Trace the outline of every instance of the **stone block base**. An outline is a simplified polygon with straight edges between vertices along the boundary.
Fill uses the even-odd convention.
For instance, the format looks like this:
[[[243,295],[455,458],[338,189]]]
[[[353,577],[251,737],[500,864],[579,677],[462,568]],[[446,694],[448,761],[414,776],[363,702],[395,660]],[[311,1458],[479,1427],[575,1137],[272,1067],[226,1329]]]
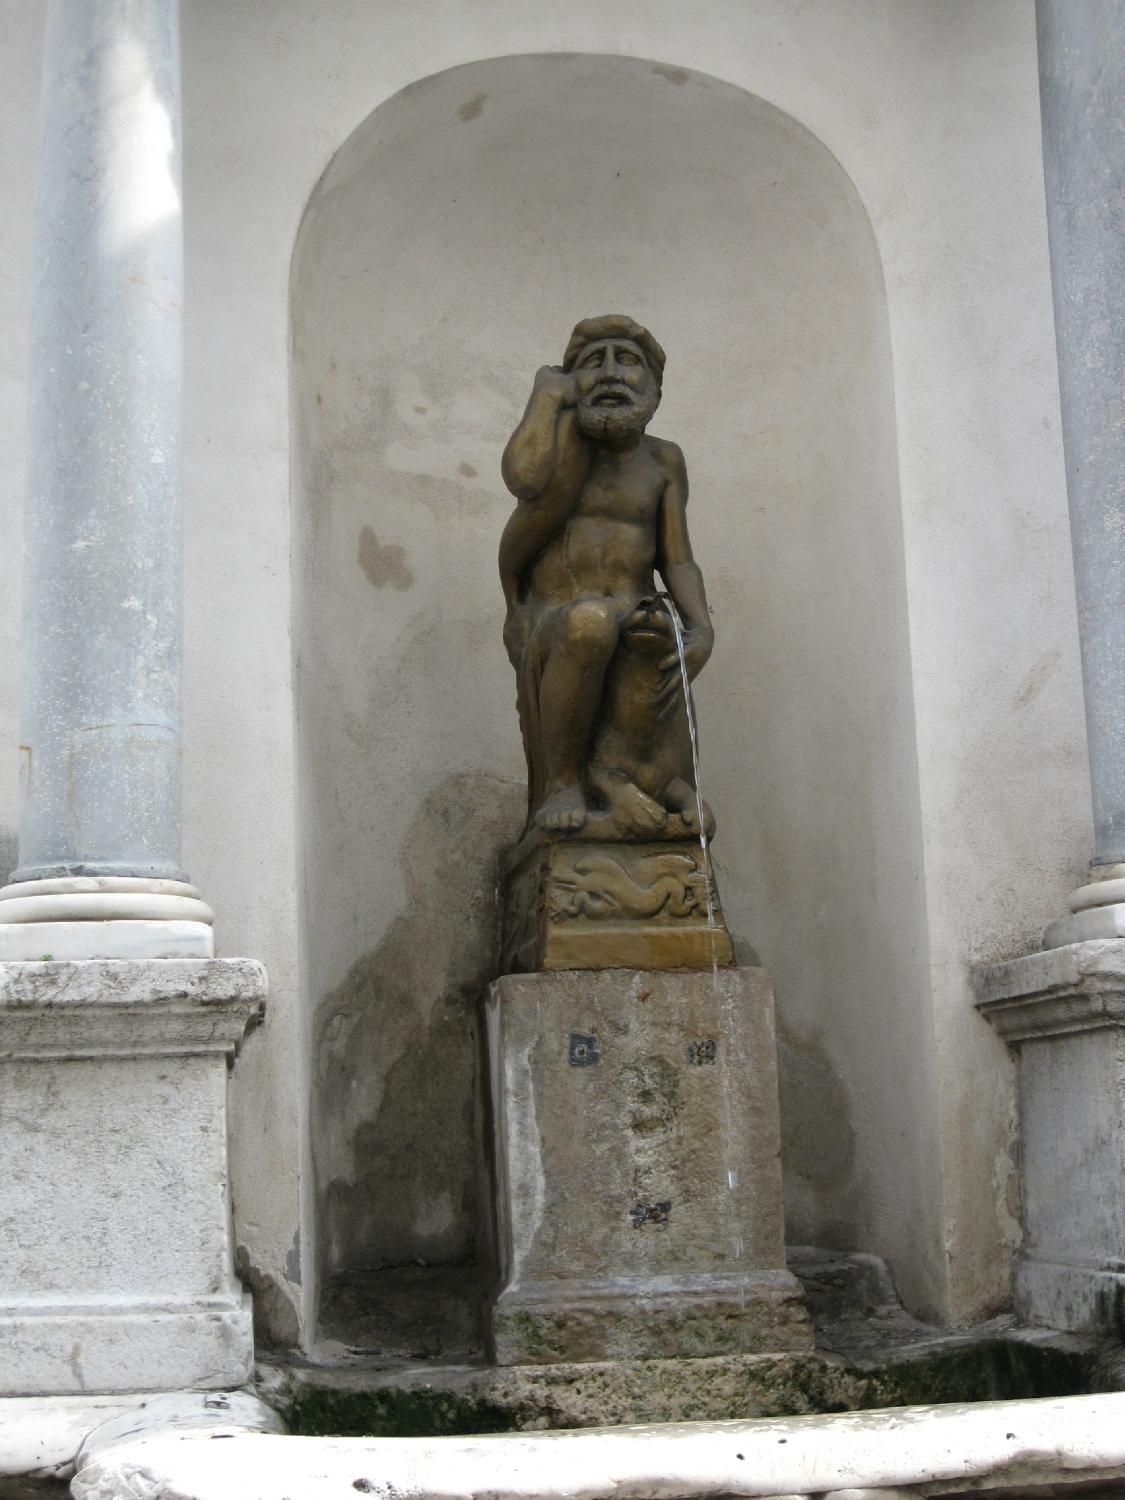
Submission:
[[[233,960],[187,961],[163,959],[0,964],[0,1160],[5,1165],[1,1221],[0,1394],[45,1394],[236,1386],[248,1377],[252,1360],[249,1310],[232,1264],[226,1122],[227,1068],[245,1032],[258,1018],[264,995],[264,971],[257,963]]]
[[[503,1292],[492,1315],[495,1358],[499,1365],[540,1364],[708,1357],[720,1354],[767,1354],[811,1347],[808,1313],[800,1283],[787,1271],[753,1271],[738,1275],[607,1280],[600,1283],[526,1283]]]
[[[507,973],[579,969],[706,969],[733,964],[733,947],[722,917],[717,892],[712,887],[709,920],[708,869],[698,839],[631,844],[576,837],[547,836],[534,831],[513,852],[505,877],[501,969]]]
[[[1064,946],[977,971],[978,1008],[1018,1053],[1024,1240],[1015,1268],[1015,1309],[1024,1322],[1079,1333],[1125,1334],[1125,1031],[1125,941],[1119,939]]]
[[[165,1304],[67,1308],[53,1313],[38,1308],[33,1314],[0,1305],[0,1347],[6,1352],[0,1364],[0,1397],[46,1392],[67,1394],[157,1391],[182,1388],[219,1389],[245,1382],[253,1370],[252,1308],[248,1294],[236,1292],[225,1298],[201,1299],[178,1308]]]
[[[811,1349],[813,1335],[798,1281],[785,1269],[772,988],[761,969],[727,969],[716,974],[621,970],[510,976],[493,985],[488,1002],[500,1246],[505,1283],[491,1320],[497,1361],[522,1364]]]
[[[1048,1328],[1109,1333],[1125,1341],[1125,1258],[1115,1270],[1055,1263],[1022,1257],[1017,1258],[1014,1273],[1014,1309],[1021,1322]]]

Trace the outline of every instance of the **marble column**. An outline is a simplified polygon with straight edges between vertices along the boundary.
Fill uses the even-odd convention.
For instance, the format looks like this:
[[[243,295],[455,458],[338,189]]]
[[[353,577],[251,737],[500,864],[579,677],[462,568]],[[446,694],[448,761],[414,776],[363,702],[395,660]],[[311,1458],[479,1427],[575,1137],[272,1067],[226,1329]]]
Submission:
[[[43,121],[28,389],[28,462],[24,573],[20,865],[0,894],[0,959],[207,957],[213,952],[210,911],[181,871],[180,731],[182,578],[183,255],[178,0],[48,0],[43,89]]]
[[[1090,879],[1069,899],[1070,914],[1047,927],[1043,951],[975,971],[978,1009],[1015,1051],[1018,1067],[1022,1239],[1012,1267],[1015,1311],[1028,1324],[1120,1338],[1125,1324],[1125,1111],[1125,779],[1125,210],[1125,138],[1120,103],[1125,94],[1125,9],[1118,0],[1037,0],[1046,193],[1064,439],[1086,708],[1095,837]]]
[[[1082,657],[1094,822],[1094,847],[1090,880],[1070,897],[1071,914],[1047,928],[1046,947],[1125,936],[1125,396],[1125,144],[1120,106],[1125,94],[1125,8],[1116,0],[1037,0],[1046,194],[1065,453]]]

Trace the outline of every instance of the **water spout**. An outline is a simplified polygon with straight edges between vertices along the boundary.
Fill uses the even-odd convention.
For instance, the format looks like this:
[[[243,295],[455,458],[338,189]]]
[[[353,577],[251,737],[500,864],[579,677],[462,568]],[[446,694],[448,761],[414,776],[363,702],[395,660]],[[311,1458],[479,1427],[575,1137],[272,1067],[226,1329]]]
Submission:
[[[713,989],[720,999],[723,1020],[725,1063],[726,1068],[742,1068],[746,1059],[736,1055],[738,1031],[734,1023],[732,988],[721,983],[718,963],[715,883],[712,859],[705,821],[705,805],[701,788],[700,757],[696,715],[687,667],[683,624],[676,605],[669,595],[665,593],[660,595],[668,610],[675,637],[690,740],[699,835],[707,897],[707,923],[711,945]],[[732,1151],[734,1130],[729,1087],[724,1080],[722,1087],[723,1103],[723,1155]],[[740,1261],[744,1254],[744,1240],[736,1204],[733,1204],[732,1249],[734,1261]],[[739,1175],[728,1159],[724,1165],[728,1191],[735,1193]]]

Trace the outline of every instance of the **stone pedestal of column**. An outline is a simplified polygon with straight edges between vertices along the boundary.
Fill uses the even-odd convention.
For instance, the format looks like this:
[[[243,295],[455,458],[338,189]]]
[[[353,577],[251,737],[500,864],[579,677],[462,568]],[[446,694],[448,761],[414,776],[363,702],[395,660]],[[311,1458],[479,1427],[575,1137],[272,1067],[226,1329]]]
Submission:
[[[979,1010],[1017,1051],[1022,1148],[1024,1241],[1014,1268],[1015,1311],[1024,1322],[1073,1331],[1125,1335],[1125,942],[1097,941],[1074,944],[982,969],[976,975]]]
[[[258,1018],[266,989],[262,965],[247,960],[92,960],[61,963],[0,963],[0,1153],[4,1182],[0,1227],[0,1396],[234,1387],[248,1379],[252,1361],[250,1305],[233,1272],[227,1156],[227,1074],[242,1037]]]
[[[762,969],[724,969],[717,972],[569,971],[505,977],[492,986],[487,1002],[501,1262],[504,1284],[491,1318],[496,1358],[503,1365],[795,1351],[812,1348],[811,1326],[799,1282],[785,1269],[773,999],[769,977]]]

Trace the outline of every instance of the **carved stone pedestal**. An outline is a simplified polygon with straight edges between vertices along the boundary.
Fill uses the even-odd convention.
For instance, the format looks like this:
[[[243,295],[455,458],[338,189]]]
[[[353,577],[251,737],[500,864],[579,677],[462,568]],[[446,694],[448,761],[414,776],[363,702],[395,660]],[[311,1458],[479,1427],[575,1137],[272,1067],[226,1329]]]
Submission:
[[[512,851],[505,877],[501,970],[505,973],[620,967],[663,969],[709,969],[734,963],[732,943],[724,924],[716,890],[712,889],[709,922],[707,870],[699,839],[683,837],[655,842],[631,843],[600,838],[594,823],[579,836],[561,837],[532,832]]]
[[[769,976],[762,969],[726,969],[713,974],[648,971],[568,972],[505,977],[492,986],[487,1003],[503,1288],[492,1315],[496,1362],[507,1365],[797,1351],[812,1348],[811,1327],[798,1281],[785,1269],[773,1005]]]
[[[1014,1267],[1014,1305],[1022,1321],[1070,1331],[1125,1335],[1125,940],[1076,943],[981,969],[976,976],[979,1010],[1018,1053],[1024,1239]]]
[[[169,960],[0,963],[0,1265],[0,1396],[236,1387],[249,1377],[253,1354],[249,1299],[233,1274],[225,1105],[229,1064],[247,1028],[255,1022],[265,995],[265,971],[251,960]]]

